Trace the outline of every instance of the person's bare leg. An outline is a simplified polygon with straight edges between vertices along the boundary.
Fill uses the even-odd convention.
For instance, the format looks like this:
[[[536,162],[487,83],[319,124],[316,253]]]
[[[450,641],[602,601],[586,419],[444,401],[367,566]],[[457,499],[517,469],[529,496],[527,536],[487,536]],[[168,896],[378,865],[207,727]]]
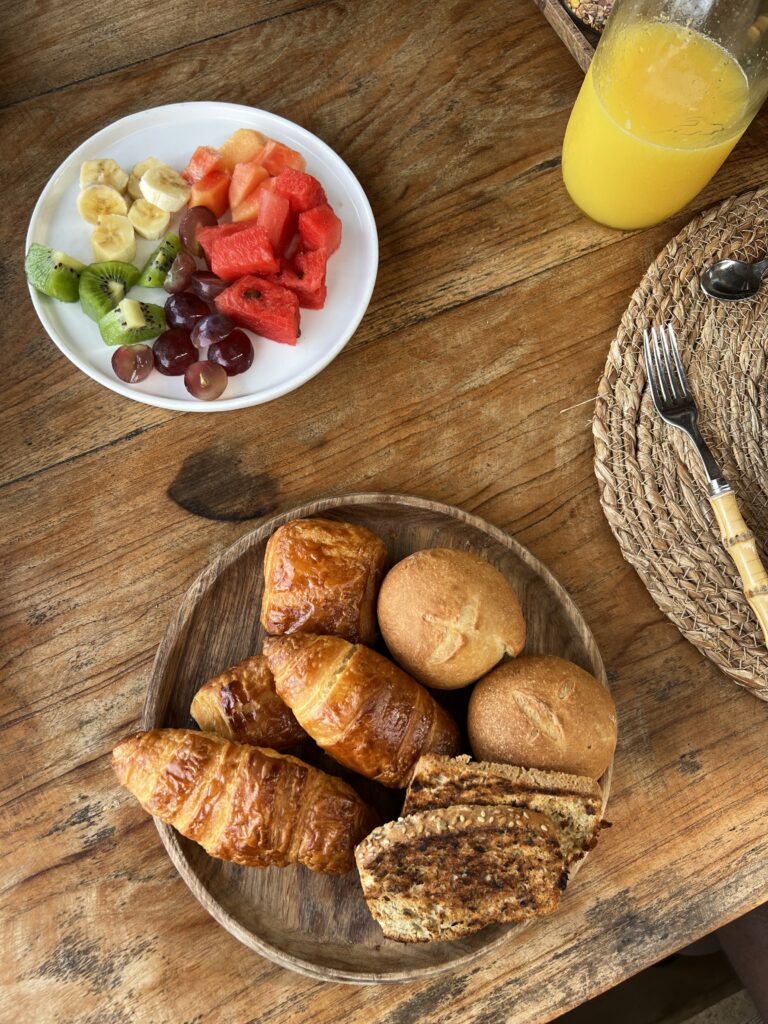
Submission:
[[[718,930],[717,935],[722,948],[755,1004],[764,1021],[768,1021],[768,904],[767,903]]]

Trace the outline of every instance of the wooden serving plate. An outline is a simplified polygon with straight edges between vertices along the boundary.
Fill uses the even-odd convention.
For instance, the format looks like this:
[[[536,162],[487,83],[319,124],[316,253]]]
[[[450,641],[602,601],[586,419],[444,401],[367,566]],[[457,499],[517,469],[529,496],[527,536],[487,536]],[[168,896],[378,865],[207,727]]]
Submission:
[[[574,603],[548,570],[521,545],[500,530],[456,508],[421,499],[389,494],[359,494],[318,500],[270,518],[229,548],[200,575],[186,594],[159,647],[144,709],[143,728],[196,727],[188,712],[192,697],[202,683],[228,666],[261,650],[263,632],[259,622],[264,549],[269,536],[287,520],[319,514],[364,525],[386,540],[392,564],[415,550],[431,547],[453,547],[475,552],[499,568],[510,580],[521,600],[527,624],[526,652],[557,654],[585,668],[607,686],[603,664],[592,636]],[[356,871],[340,878],[316,874],[302,867],[251,869],[209,857],[201,847],[155,819],[168,854],[192,892],[214,918],[245,945],[278,964],[317,979],[361,983],[409,981],[463,966],[503,942],[512,926],[492,926],[463,940],[406,946],[386,940],[366,908]],[[404,795],[344,771],[311,743],[299,755],[347,779],[388,818],[397,817]],[[469,688],[457,691],[432,691],[464,724]],[[600,781],[607,802],[611,766]]]

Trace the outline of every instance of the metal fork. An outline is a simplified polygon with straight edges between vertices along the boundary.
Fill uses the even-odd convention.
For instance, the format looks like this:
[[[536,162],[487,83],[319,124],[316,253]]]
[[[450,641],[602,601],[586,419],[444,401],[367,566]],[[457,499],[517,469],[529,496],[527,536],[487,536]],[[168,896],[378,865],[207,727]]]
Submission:
[[[662,326],[643,331],[646,373],[653,403],[660,417],[671,426],[684,432],[691,440],[700,458],[708,483],[709,499],[719,527],[722,541],[738,569],[746,598],[761,625],[765,640],[768,645],[768,576],[759,556],[754,537],[743,519],[733,491],[698,429],[698,411],[680,357],[677,340],[673,328]]]

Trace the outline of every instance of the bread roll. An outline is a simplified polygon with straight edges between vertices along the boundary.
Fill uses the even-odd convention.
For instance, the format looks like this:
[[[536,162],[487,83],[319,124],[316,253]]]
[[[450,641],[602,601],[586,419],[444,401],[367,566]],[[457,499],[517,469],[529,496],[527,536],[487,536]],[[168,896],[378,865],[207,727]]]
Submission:
[[[280,527],[270,538],[266,547],[264,569],[264,590],[260,620],[268,634],[279,635],[300,632],[340,636],[352,642],[372,643],[376,636],[375,601],[387,558],[386,546],[382,540],[364,527],[320,518],[294,520]]]
[[[386,658],[361,645],[352,645],[337,637],[298,634],[290,637],[273,637],[265,639],[264,652],[275,679],[277,693],[292,710],[305,731],[338,762],[392,789],[407,786],[413,766],[423,752],[458,753],[460,740],[458,726],[426,690]]]
[[[414,678],[429,686],[441,689],[460,688],[476,680],[496,665],[505,653],[516,656],[525,644],[525,625],[521,607],[515,592],[503,574],[482,558],[460,550],[436,548],[416,552],[395,565],[383,580],[378,603],[379,626],[391,654]]]
[[[468,711],[468,729],[471,748],[477,760],[505,763],[599,778],[608,766],[615,750],[617,734],[616,708],[610,694],[592,675],[568,661],[552,656],[524,656],[508,662],[495,669],[477,684],[471,696]]]
[[[239,662],[205,683],[196,693],[189,712],[203,731],[215,733],[225,738],[281,751],[308,738],[290,709],[276,694],[274,680],[264,656],[258,655]]]

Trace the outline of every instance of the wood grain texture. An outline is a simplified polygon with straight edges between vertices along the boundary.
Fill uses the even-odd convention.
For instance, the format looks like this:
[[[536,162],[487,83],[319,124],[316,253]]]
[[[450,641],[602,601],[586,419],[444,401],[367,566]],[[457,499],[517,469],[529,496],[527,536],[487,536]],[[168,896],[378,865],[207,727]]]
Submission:
[[[268,540],[284,522],[316,515],[364,526],[386,542],[389,566],[417,550],[433,547],[450,547],[473,552],[493,564],[507,577],[520,599],[526,622],[526,653],[556,654],[581,665],[607,686],[604,667],[594,641],[577,608],[548,570],[514,539],[473,516],[436,502],[390,494],[363,494],[314,501],[268,520],[228,549],[198,577],[184,597],[161,642],[153,668],[142,719],[142,728],[188,728],[190,702],[199,685],[211,674],[261,648],[266,633],[258,619],[264,586],[263,563]],[[406,946],[384,939],[365,904],[356,871],[332,880],[300,868],[251,871],[211,858],[197,845],[157,820],[162,841],[191,891],[213,917],[244,943],[279,964],[312,978],[362,983],[412,981],[463,968],[509,939],[509,928],[497,926],[456,942]],[[346,779],[386,821],[399,816],[403,792],[389,790],[341,767],[310,742],[300,755],[314,765]],[[450,692],[431,692],[463,727],[462,752],[470,752],[465,731],[469,688]],[[601,778],[604,812],[610,791],[612,764]],[[572,881],[580,862],[569,872]]]
[[[595,51],[587,36],[586,32],[582,31],[566,11],[561,0],[533,0],[536,4],[583,72],[587,71]]]
[[[223,99],[269,108],[303,124],[337,149],[362,181],[374,208],[381,240],[380,272],[370,311],[339,359],[302,389],[268,406],[217,417],[182,417],[124,401],[81,375],[47,340],[25,295],[20,257],[12,256],[0,267],[0,293],[14,316],[3,337],[10,366],[0,407],[2,534],[0,737],[4,771],[0,786],[1,917],[0,1018],[52,1024],[209,1024],[337,1024],[341,999],[347,1021],[364,1024],[540,1024],[768,898],[766,708],[707,663],[662,616],[620,553],[600,510],[592,466],[591,403],[617,323],[648,264],[691,212],[646,231],[620,234],[588,222],[571,206],[559,177],[559,146],[582,75],[532,3],[411,2],[387,5],[328,3],[129,67],[130,53],[112,71],[0,110],[4,138],[15,140],[14,159],[1,164],[0,229],[11,253],[21,254],[28,216],[49,174],[91,132],[156,100]],[[263,517],[318,495],[367,489],[411,493],[459,506],[512,533],[552,570],[576,600],[603,654],[618,706],[621,733],[611,796],[612,827],[580,875],[554,930],[544,921],[458,974],[399,986],[351,988],[304,979],[249,953],[206,914],[177,876],[148,817],[114,783],[108,751],[138,723],[155,650],[184,592],[205,566]],[[695,205],[697,209],[768,179],[767,111],[763,111]],[[189,7],[146,8],[151,27],[176,16],[180,37]],[[53,68],[57,51],[49,38],[37,59]]]

